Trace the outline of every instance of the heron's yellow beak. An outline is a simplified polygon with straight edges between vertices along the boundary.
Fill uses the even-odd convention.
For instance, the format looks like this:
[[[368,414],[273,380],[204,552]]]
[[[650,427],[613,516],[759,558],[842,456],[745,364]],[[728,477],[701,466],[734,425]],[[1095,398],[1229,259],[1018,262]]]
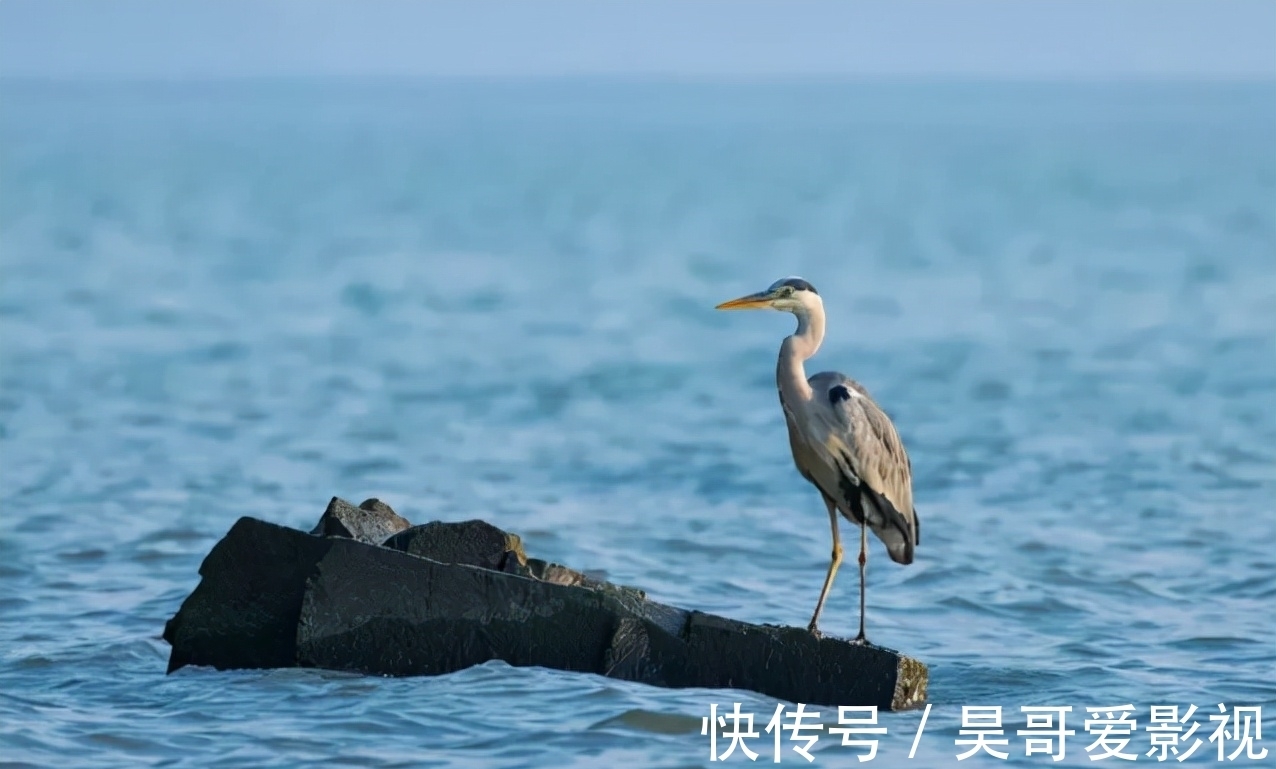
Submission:
[[[732,310],[765,309],[770,307],[770,303],[772,296],[767,291],[748,295],[724,302],[716,306],[716,310]]]

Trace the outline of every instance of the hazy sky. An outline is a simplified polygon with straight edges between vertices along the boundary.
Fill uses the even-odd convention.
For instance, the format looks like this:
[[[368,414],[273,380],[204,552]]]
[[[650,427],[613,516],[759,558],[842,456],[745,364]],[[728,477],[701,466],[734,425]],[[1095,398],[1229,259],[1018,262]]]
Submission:
[[[399,0],[224,0],[220,2],[166,2],[135,0],[0,0],[0,76],[143,78],[321,75],[524,76],[625,74],[695,77],[778,75],[1007,77],[1012,78],[1276,78],[1276,0],[900,0],[867,2],[720,0],[585,0],[418,2]]]

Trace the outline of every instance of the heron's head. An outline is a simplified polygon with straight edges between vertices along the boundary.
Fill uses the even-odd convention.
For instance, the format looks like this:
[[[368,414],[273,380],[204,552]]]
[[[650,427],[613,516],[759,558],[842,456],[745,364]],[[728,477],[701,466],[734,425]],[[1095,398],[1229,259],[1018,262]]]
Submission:
[[[774,283],[764,291],[740,297],[717,305],[716,310],[727,310],[770,309],[795,313],[803,312],[812,305],[820,302],[816,289],[807,281],[799,277],[787,277]]]

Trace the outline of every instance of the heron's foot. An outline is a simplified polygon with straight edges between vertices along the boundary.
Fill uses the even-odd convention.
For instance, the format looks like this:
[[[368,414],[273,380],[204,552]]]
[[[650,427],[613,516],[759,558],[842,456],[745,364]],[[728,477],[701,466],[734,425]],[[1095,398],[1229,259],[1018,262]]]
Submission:
[[[808,630],[814,637],[818,639],[823,637],[823,633],[818,628],[816,623],[813,620],[808,626]]]
[[[859,646],[866,646],[870,644],[866,636],[862,633],[861,633],[850,641],[851,644]]]

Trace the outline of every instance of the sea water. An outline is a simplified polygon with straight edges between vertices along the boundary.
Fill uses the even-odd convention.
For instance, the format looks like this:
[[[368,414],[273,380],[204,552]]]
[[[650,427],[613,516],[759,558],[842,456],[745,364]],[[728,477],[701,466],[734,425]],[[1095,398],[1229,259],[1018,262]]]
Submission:
[[[230,766],[684,767],[710,765],[701,718],[739,702],[761,732],[778,703],[750,692],[660,689],[606,678],[491,663],[446,676],[392,679],[313,670],[165,672],[164,624],[197,583],[200,561],[240,515],[309,529],[331,497],[380,497],[413,522],[483,518],[522,536],[529,553],[647,590],[652,599],[759,623],[806,624],[828,565],[830,526],[818,494],[793,469],[774,383],[775,352],[794,321],[777,313],[715,314],[713,305],[795,273],[817,286],[828,313],[828,339],[807,371],[839,370],[861,381],[894,419],[911,455],[922,540],[914,565],[896,566],[874,540],[869,557],[868,635],[930,664],[930,715],[908,761],[923,712],[885,714],[875,766],[955,766],[964,706],[1001,706],[1010,765],[1092,765],[1086,707],[1133,705],[1137,729],[1125,751],[1148,763],[1150,707],[1196,705],[1202,743],[1189,763],[1216,764],[1210,715],[1239,706],[1265,707],[1268,762],[1276,761],[1276,85],[1062,84],[247,81],[197,84],[3,84],[0,101],[0,766]],[[1071,707],[1065,760],[1025,755],[1023,706]],[[825,632],[850,637],[857,629],[857,574],[848,560],[823,615]],[[816,766],[858,766],[861,752],[826,734],[813,749]],[[807,766],[786,734],[782,763]],[[771,764],[770,734],[748,744]]]

